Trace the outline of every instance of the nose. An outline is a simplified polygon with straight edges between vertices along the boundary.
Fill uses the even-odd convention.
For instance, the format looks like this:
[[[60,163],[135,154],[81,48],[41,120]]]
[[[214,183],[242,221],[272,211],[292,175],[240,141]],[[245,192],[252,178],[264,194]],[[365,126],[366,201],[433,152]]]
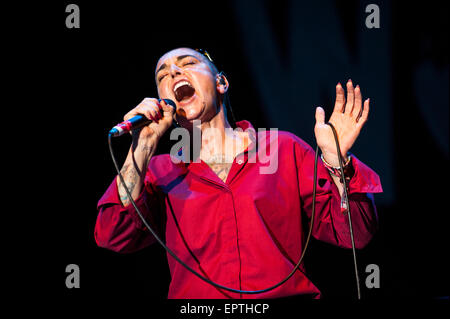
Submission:
[[[172,64],[170,67],[170,74],[173,79],[176,76],[181,74],[182,73],[182,69],[175,64]]]

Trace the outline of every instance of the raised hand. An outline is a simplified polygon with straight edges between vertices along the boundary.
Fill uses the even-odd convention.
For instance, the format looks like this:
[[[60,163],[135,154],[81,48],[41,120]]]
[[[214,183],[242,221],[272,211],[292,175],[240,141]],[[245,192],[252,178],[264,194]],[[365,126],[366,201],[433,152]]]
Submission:
[[[336,99],[334,109],[329,121],[335,128],[339,141],[341,153],[345,161],[348,152],[358,137],[363,126],[367,120],[369,112],[369,107],[370,99],[366,99],[362,108],[362,97],[359,85],[354,87],[352,81],[348,80],[347,85],[347,100],[345,97],[345,92],[339,82],[336,87]],[[331,127],[325,123],[325,112],[322,107],[317,107],[315,115],[316,123],[314,129],[317,143],[321,150],[325,160],[330,164],[334,166],[339,166],[339,161],[337,155],[336,145]]]

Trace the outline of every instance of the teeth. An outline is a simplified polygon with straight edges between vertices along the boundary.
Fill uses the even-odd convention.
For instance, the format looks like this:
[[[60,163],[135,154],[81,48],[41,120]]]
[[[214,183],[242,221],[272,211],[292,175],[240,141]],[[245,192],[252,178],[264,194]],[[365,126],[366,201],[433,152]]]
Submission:
[[[174,87],[173,91],[175,91],[180,87],[184,85],[189,85],[190,87],[190,83],[184,80],[181,80],[183,81],[178,82]]]

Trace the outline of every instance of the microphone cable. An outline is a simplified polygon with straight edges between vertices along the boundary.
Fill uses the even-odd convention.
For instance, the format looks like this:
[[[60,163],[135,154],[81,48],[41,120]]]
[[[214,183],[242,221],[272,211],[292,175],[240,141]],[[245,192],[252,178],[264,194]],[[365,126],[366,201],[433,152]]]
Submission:
[[[111,142],[112,134],[108,134],[108,144],[111,157],[117,173],[131,203],[145,226],[164,249],[179,263],[194,275],[196,276],[205,282],[217,288],[240,294],[258,294],[270,291],[280,286],[293,276],[301,264],[310,241],[315,217],[315,203],[316,195],[317,173],[318,153],[319,149],[318,145],[316,146],[314,167],[313,188],[312,198],[313,197],[309,230],[302,253],[294,269],[282,280],[276,284],[267,288],[259,290],[243,290],[227,287],[219,284],[203,276],[193,269],[179,258],[160,238],[148,223],[137,206],[125,182],[115,157]],[[349,218],[351,239],[354,256],[355,269],[357,275],[356,261],[356,257],[353,238],[350,213],[346,189],[345,178],[343,178],[344,184],[344,192],[346,199]],[[338,151],[338,155],[340,163],[342,177],[343,175],[343,168],[342,159],[336,133],[333,126],[329,123],[326,123],[331,126],[335,139]],[[357,274],[358,295],[358,299],[360,299],[359,286],[359,279]]]
[[[355,280],[357,288],[357,297],[359,301],[361,299],[360,284],[357,263],[356,252],[354,239],[352,222],[348,195],[346,182],[344,172],[344,168],[342,155],[340,151],[340,147],[336,131],[333,125],[329,122],[325,124],[330,126],[332,130],[334,137],[338,156],[341,175],[341,179],[343,187],[343,192],[344,200],[346,205],[349,225],[349,229],[352,248],[354,266],[355,276]]]

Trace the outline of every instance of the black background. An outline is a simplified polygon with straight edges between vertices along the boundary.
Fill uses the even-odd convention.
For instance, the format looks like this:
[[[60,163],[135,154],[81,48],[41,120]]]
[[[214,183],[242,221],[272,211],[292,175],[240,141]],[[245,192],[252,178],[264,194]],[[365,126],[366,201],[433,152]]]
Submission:
[[[4,63],[20,72],[14,72],[8,82],[18,90],[11,90],[16,107],[12,110],[33,119],[29,127],[40,124],[42,128],[39,134],[27,134],[27,145],[14,143],[25,151],[25,163],[20,163],[25,177],[20,182],[19,212],[32,220],[32,230],[17,252],[31,264],[40,266],[38,290],[43,287],[55,297],[70,301],[74,298],[114,298],[133,295],[145,296],[151,305],[166,298],[170,279],[164,250],[156,245],[133,254],[121,255],[96,247],[93,235],[97,202],[115,175],[107,146],[106,132],[144,98],[156,95],[153,72],[156,61],[165,51],[182,46],[206,48],[232,79],[232,101],[237,118],[250,120],[255,127],[270,127],[270,121],[259,106],[261,101],[252,79],[252,73],[243,57],[245,53],[232,2],[148,2],[142,4],[76,1],[81,11],[81,29],[66,29],[65,24],[67,1],[53,4],[17,7],[11,10],[19,14],[8,25],[7,36],[17,50]],[[391,13],[391,61],[393,136],[392,152],[396,197],[391,204],[378,205],[381,229],[370,244],[358,253],[363,296],[366,300],[407,298],[438,299],[448,295],[448,206],[448,151],[442,151],[421,117],[413,87],[413,74],[420,61],[427,59],[445,72],[448,80],[448,13],[439,1],[418,5],[395,2],[374,2]],[[311,278],[328,300],[356,298],[351,252],[313,241],[306,257],[306,265]],[[286,1],[264,1],[271,15],[271,26],[280,40],[280,51],[284,50]],[[356,45],[348,22],[361,13],[357,1],[339,1],[335,3],[351,47]],[[381,272],[381,288],[370,290],[364,287],[364,266],[371,263],[379,264]],[[81,288],[68,290],[65,285],[65,266],[72,263],[79,264],[81,272]],[[125,137],[113,142],[120,161],[126,154],[130,140]],[[432,94],[435,86],[431,79],[423,90]],[[371,130],[384,130],[372,125]]]

